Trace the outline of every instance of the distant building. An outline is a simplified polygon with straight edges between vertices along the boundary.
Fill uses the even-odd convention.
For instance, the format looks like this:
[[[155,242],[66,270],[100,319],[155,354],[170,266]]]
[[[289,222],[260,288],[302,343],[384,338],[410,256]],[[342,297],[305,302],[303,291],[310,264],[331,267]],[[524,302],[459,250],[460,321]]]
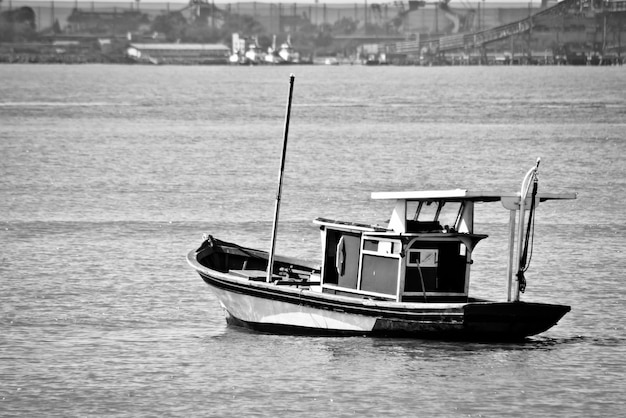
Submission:
[[[127,50],[128,57],[138,62],[158,64],[226,64],[230,55],[230,48],[221,44],[174,43],[131,43]]]
[[[74,8],[67,20],[67,24],[66,33],[113,34],[123,34],[137,31],[142,28],[148,30],[150,22],[148,15],[136,10],[124,10],[118,11],[115,9],[112,11],[87,11]]]

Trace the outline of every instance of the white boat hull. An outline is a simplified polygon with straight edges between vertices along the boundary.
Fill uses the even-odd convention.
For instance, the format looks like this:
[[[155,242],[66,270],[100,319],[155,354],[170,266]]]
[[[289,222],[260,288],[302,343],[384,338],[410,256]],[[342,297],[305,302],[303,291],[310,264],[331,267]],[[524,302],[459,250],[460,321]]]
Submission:
[[[212,289],[226,312],[228,323],[262,332],[297,335],[366,335],[370,336],[502,341],[519,340],[542,332],[551,327],[569,310],[568,306],[537,303],[515,302],[494,302],[470,300],[463,302],[399,302],[341,295],[323,292],[319,286],[314,286],[305,281],[301,283],[277,280],[269,283],[255,274],[241,276],[241,272],[251,272],[260,270],[246,270],[224,271],[209,267],[203,263],[223,263],[226,259],[223,250],[216,254],[212,245],[204,245],[188,254],[188,261]],[[261,252],[236,246],[236,251],[259,263]]]
[[[278,326],[297,327],[305,329],[313,329],[342,332],[356,332],[366,333],[372,331],[377,318],[339,312],[317,309],[306,306],[271,300],[239,293],[234,293],[214,288],[214,292],[231,320],[239,321],[249,324],[256,324],[268,326]]]

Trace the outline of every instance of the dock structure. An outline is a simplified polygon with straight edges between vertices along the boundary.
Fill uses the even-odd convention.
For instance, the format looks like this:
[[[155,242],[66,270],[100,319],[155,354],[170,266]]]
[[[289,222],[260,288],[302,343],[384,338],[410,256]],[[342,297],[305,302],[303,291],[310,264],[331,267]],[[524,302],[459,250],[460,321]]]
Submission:
[[[602,47],[603,52],[615,46],[608,43],[606,26],[608,18],[615,17],[621,21],[626,19],[626,1],[564,0],[554,5],[531,15],[529,7],[529,16],[520,20],[491,28],[469,33],[462,33],[430,37],[427,39],[380,44],[379,49],[384,50],[389,54],[421,55],[428,52],[440,55],[476,52],[485,57],[487,45],[528,34],[528,43],[533,29],[543,24],[550,24],[556,19],[568,16],[589,17],[601,17],[604,24]],[[533,55],[529,45],[528,50],[529,57]],[[621,42],[617,41],[620,45],[616,48],[621,49]]]
[[[128,57],[135,61],[154,64],[227,64],[230,50],[226,45],[219,44],[179,43],[130,43],[127,50]]]

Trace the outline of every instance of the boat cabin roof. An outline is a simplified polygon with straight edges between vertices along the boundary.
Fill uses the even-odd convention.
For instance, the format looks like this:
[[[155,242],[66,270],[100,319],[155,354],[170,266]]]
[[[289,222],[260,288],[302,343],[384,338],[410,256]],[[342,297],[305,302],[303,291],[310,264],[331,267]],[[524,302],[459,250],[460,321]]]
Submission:
[[[375,192],[371,194],[372,199],[385,200],[395,200],[395,206],[387,228],[398,233],[434,231],[440,230],[467,233],[473,233],[473,205],[478,202],[501,202],[504,208],[510,210],[520,210],[520,194],[488,191],[472,191],[465,189],[453,189],[451,190],[416,191],[392,192]],[[576,193],[563,193],[541,192],[536,195],[536,202],[559,199],[576,199]],[[531,197],[527,197],[526,204],[530,205]]]
[[[372,192],[371,198],[377,200],[400,200],[423,201],[462,201],[485,202],[496,202],[508,198],[519,198],[519,193],[512,193],[481,191],[472,191],[465,189],[452,189],[448,190],[414,191],[392,192]],[[540,192],[536,195],[542,202],[548,200],[575,199],[576,193],[556,193]]]
[[[395,208],[386,226],[347,222],[319,218],[315,220],[316,224],[336,229],[357,231],[368,234],[407,234],[442,233],[440,232],[474,234],[474,202],[501,202],[504,208],[513,211],[520,209],[520,194],[484,191],[471,191],[464,189],[445,190],[387,192],[373,192],[371,198],[379,200],[395,200]],[[542,202],[550,200],[576,199],[576,193],[563,193],[541,192],[536,194],[536,202]],[[531,198],[527,197],[526,204],[530,205]]]

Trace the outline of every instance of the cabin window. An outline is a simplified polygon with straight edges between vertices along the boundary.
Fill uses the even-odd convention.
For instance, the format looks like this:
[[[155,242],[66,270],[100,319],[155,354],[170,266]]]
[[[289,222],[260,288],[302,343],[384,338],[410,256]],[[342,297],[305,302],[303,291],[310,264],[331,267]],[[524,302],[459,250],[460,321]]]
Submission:
[[[365,239],[363,242],[363,250],[377,253],[386,254],[400,254],[402,247],[401,243],[399,242],[383,240],[379,240]]]
[[[458,230],[458,225],[460,222],[463,206],[462,202],[438,201],[406,201],[406,222],[407,232],[426,232]]]
[[[437,249],[413,249],[408,251],[408,255],[407,266],[415,267],[419,266],[424,267],[437,267],[439,252]]]
[[[458,226],[460,219],[463,207],[462,202],[447,202],[441,202],[441,206],[439,215],[438,220],[440,224],[444,227],[453,228],[458,231]]]
[[[437,218],[439,211],[439,204],[436,202],[429,201],[427,202],[421,202],[418,206],[418,212],[414,215],[414,220],[421,221],[433,221],[437,220]]]
[[[377,252],[378,250],[378,241],[370,240],[364,240],[363,247],[364,250],[366,251],[370,251]]]

